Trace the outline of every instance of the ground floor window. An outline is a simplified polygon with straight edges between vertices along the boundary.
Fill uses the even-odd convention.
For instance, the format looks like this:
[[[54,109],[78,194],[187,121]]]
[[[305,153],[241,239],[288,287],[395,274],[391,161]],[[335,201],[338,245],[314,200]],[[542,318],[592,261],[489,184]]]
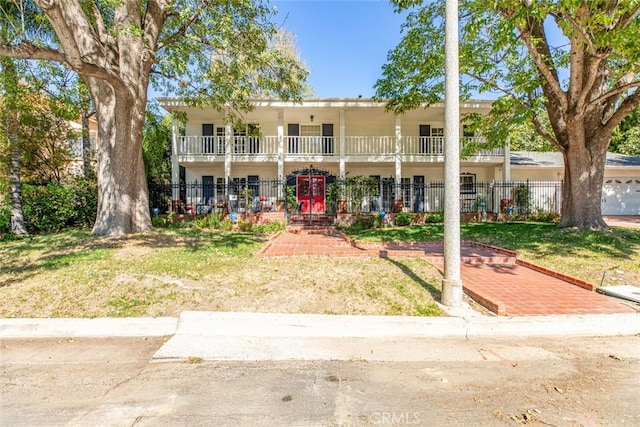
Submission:
[[[461,173],[460,176],[460,192],[464,194],[472,194],[476,192],[475,188],[476,180],[476,174],[466,173]]]

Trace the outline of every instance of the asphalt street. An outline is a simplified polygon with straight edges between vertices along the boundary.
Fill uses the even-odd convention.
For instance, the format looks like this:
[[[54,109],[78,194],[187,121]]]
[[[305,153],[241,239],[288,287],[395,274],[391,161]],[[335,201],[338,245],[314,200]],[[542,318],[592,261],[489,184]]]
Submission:
[[[491,426],[532,424],[560,426],[640,426],[640,335],[603,337],[514,337],[501,339],[478,337],[469,339],[445,337],[353,338],[348,340],[380,352],[416,354],[411,349],[420,347],[422,355],[413,362],[411,357],[376,361],[362,359],[344,360],[264,360],[260,361],[208,360],[194,356],[181,359],[152,359],[169,337],[137,337],[0,339],[0,424],[8,426],[302,426],[364,426],[409,425],[440,426]],[[224,345],[220,337],[211,337],[209,345],[213,347]]]

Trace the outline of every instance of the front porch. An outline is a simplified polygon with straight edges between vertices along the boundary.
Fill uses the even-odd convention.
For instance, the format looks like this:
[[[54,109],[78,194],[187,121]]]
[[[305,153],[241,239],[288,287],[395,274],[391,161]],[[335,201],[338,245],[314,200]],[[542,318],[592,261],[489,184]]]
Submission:
[[[166,185],[150,188],[150,207],[153,212],[196,216],[216,213],[237,219],[246,217],[275,218],[312,222],[314,218],[336,217],[340,214],[383,213],[387,215],[395,213],[442,213],[444,206],[444,183],[440,181],[418,182],[407,179],[397,184],[392,178],[377,180],[373,178],[374,185],[368,188],[354,189],[345,181],[338,180],[328,172],[317,169],[303,169],[283,180],[238,181],[225,185],[194,183]],[[562,181],[483,182],[463,181],[460,187],[460,214],[500,214],[521,215],[536,212],[560,213],[562,197]]]

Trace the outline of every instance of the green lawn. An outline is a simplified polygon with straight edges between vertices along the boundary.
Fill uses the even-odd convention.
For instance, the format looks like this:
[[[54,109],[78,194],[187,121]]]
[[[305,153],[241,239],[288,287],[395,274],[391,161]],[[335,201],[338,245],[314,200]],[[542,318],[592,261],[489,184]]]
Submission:
[[[635,230],[613,227],[603,231],[580,231],[568,229],[559,229],[553,223],[467,223],[461,224],[461,239],[494,245],[519,252],[525,259],[554,270],[594,283],[599,284],[604,270],[608,272],[609,280],[618,272],[619,282],[624,281],[640,286],[640,230]],[[438,241],[443,239],[443,225],[422,225],[399,228],[368,230],[351,236],[357,240],[370,241]]]
[[[71,317],[176,316],[184,310],[284,312],[299,313],[383,315],[441,315],[434,300],[439,298],[441,275],[434,267],[420,259],[308,258],[258,258],[254,256],[268,239],[249,233],[207,231],[198,229],[178,229],[113,239],[92,236],[88,230],[76,230],[9,241],[0,239],[0,317]],[[520,252],[525,259],[558,271],[598,284],[604,270],[610,272],[608,280],[640,285],[640,231],[615,228],[600,232],[580,232],[572,230],[558,230],[553,224],[531,223],[468,223],[461,226],[462,239],[500,246]],[[351,236],[359,240],[378,241],[437,241],[443,239],[443,228],[439,224],[372,230]]]
[[[421,260],[350,259],[329,257],[284,259],[258,258],[253,255],[266,243],[266,238],[249,233],[234,233],[207,231],[196,229],[180,229],[114,239],[94,237],[87,231],[72,231],[17,240],[0,242],[0,317],[79,317],[174,316],[185,310],[278,312],[332,314],[389,315],[441,315],[433,299],[439,295],[440,274],[434,267]]]

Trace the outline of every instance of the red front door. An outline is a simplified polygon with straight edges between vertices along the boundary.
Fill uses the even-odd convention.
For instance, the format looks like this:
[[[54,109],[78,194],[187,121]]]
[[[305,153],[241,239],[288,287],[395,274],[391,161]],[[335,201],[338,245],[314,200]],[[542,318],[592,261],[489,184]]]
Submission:
[[[311,209],[312,213],[325,213],[325,176],[297,176],[297,197],[298,205],[302,204],[300,211],[308,213]]]

